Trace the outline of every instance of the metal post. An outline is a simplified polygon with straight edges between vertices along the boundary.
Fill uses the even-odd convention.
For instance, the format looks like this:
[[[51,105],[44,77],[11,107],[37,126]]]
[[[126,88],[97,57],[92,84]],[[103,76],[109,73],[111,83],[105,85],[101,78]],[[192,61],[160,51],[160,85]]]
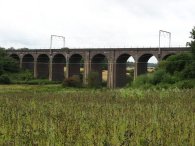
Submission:
[[[63,47],[65,47],[65,37],[63,36],[55,35],[51,35],[50,46],[50,52],[52,48],[52,45],[53,37],[59,37],[63,39]]]
[[[162,30],[159,30],[159,50],[158,54],[160,57],[161,53],[160,42],[161,33],[167,33],[169,36],[169,49],[171,46],[171,32],[166,31]]]

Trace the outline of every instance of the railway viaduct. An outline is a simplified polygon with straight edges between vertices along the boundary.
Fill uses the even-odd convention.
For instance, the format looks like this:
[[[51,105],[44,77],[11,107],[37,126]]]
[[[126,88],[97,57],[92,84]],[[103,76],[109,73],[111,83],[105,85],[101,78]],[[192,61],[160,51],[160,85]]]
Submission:
[[[95,48],[73,49],[66,48],[58,49],[41,49],[11,50],[7,50],[8,54],[19,62],[21,68],[32,70],[35,78],[47,78],[50,80],[54,80],[61,81],[74,75],[79,75],[80,73],[81,62],[83,62],[83,83],[87,85],[87,80],[88,74],[92,71],[98,72],[99,77],[98,77],[101,82],[102,78],[102,63],[106,61],[107,63],[107,68],[108,72],[107,77],[107,87],[112,88],[125,86],[126,82],[126,63],[128,58],[132,56],[135,62],[134,71],[134,77],[136,77],[147,72],[147,63],[149,59],[154,55],[158,61],[164,60],[169,56],[177,53],[190,51],[190,48],[184,47],[172,47],[170,48],[161,48],[159,51],[159,48]]]

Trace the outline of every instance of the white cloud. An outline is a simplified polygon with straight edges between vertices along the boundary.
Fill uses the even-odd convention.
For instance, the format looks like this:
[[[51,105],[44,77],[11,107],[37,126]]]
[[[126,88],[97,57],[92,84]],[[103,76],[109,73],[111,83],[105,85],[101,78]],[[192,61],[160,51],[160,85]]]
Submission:
[[[71,0],[0,0],[0,18],[1,22],[0,27],[0,46],[11,47],[48,48],[49,46],[50,35],[53,34],[62,35],[66,37],[66,45],[69,47],[127,47],[144,47],[152,46],[155,47],[158,45],[158,32],[160,28],[172,32],[172,46],[180,45],[183,46],[189,39],[189,32],[192,28],[194,24],[194,18],[195,11],[194,7],[195,3],[193,0],[146,0],[148,1],[140,0]],[[60,47],[60,41],[56,40],[56,43],[54,47]]]

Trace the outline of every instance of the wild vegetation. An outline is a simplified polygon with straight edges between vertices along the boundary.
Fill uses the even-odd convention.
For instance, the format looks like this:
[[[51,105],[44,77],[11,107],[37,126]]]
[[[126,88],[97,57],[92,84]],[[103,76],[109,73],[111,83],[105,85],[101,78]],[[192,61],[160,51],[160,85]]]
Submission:
[[[0,89],[0,145],[14,145],[18,146],[27,145],[54,145],[58,146],[65,145],[87,145],[109,146],[114,145],[118,146],[133,145],[140,145],[144,146],[153,145],[170,145],[181,146],[186,145],[191,146],[195,145],[195,122],[195,89],[187,89],[181,90],[177,89],[159,90],[133,90],[129,89],[109,90],[101,89],[95,90],[89,89],[63,88],[58,85],[32,86],[12,85],[2,86],[1,84]]]

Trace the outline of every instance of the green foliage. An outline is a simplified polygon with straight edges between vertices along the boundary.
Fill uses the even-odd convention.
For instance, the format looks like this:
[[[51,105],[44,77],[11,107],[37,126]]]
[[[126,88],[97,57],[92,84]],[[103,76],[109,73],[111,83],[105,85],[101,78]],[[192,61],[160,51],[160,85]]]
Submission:
[[[189,44],[191,48],[193,57],[195,61],[195,26],[190,33],[191,35],[192,40]]]
[[[152,77],[150,74],[143,74],[145,75],[141,75],[134,80],[133,85],[135,87],[139,87],[144,85],[149,86],[151,85],[151,81]]]
[[[6,52],[4,48],[0,48],[0,71],[3,72],[18,72],[19,70],[19,66],[17,62],[16,63],[15,59],[11,58],[12,57],[7,56]]]
[[[82,79],[81,81],[80,76],[76,75],[74,75],[70,77],[65,79],[63,83],[62,84],[63,87],[81,87],[82,85]]]
[[[166,60],[165,71],[173,75],[176,72],[180,72],[184,70],[186,66],[187,65],[191,63],[192,59],[191,54],[185,53],[180,53],[182,54],[173,55],[167,58],[169,59]]]
[[[187,64],[185,68],[182,72],[182,76],[185,80],[185,78],[190,79],[195,78],[195,60],[191,62],[192,63]]]
[[[126,78],[127,86],[130,86],[132,84],[133,80],[134,79],[132,75],[130,74],[131,75],[126,75]]]
[[[34,79],[33,72],[29,70],[20,70],[19,72],[15,73],[7,73],[9,76],[13,84],[14,83],[28,83],[28,81],[30,81]]]
[[[38,86],[4,85],[0,87],[0,145],[30,146],[35,145],[41,146],[54,145],[59,146],[63,145],[72,146],[101,146],[105,145],[118,146],[138,146],[142,145],[157,146],[164,145],[162,146],[180,145],[193,146],[195,142],[194,136],[195,132],[194,119],[195,89],[178,89],[158,90],[124,89],[115,90],[89,89],[78,89],[64,88],[56,85]]]
[[[10,84],[11,82],[11,81],[8,75],[4,74],[0,76],[0,84]]]
[[[2,75],[4,71],[3,72],[3,68],[0,64],[0,77]]]
[[[195,80],[183,80],[185,81],[181,81],[176,84],[176,88],[177,87],[181,89],[191,89],[195,87]]]
[[[19,81],[16,83],[21,84],[35,85],[42,85],[55,84],[59,84],[59,82],[57,81],[50,81],[47,79],[32,79],[34,80],[23,81]]]
[[[155,72],[154,73],[152,76],[151,81],[152,84],[156,85],[160,83],[164,83],[173,84],[178,81],[177,77],[176,76],[172,76],[164,70],[163,69],[159,70],[161,69],[158,70]]]
[[[90,72],[88,75],[88,80],[87,78],[88,83],[88,87],[93,88],[97,88],[101,86],[101,82],[102,81],[98,80],[99,74],[98,76],[98,72]]]
[[[165,70],[159,70],[155,72],[152,79],[151,78],[151,83],[155,84],[154,85],[158,84],[164,80],[165,76],[163,75],[167,75],[166,74]]]
[[[33,72],[28,70],[26,70],[22,71],[19,75],[19,80],[28,81],[34,79]]]

